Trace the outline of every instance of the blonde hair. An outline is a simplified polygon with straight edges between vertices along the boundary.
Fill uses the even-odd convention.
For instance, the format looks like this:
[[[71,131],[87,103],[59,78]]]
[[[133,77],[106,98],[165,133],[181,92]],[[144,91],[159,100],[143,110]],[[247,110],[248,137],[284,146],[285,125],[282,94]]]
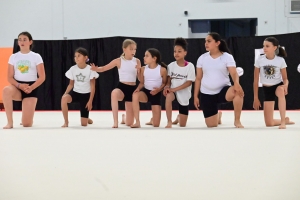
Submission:
[[[125,39],[123,42],[122,47],[123,49],[126,48],[131,45],[137,45],[136,42],[130,39]],[[121,58],[123,58],[124,60],[125,53],[123,52],[121,56]]]

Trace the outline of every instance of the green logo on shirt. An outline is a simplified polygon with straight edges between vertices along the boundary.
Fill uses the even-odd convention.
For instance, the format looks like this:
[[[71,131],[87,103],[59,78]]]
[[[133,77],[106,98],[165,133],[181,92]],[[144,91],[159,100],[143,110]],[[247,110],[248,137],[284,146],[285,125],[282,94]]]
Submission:
[[[17,62],[17,69],[23,74],[28,73],[31,66],[31,65],[30,61],[26,60],[21,60]]]

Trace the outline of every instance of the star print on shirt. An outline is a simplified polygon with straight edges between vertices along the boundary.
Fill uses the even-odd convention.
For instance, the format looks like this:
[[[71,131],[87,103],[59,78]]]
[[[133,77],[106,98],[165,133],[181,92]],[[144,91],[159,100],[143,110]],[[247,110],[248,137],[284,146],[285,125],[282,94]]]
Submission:
[[[79,82],[84,82],[85,76],[82,75],[82,73],[78,74],[80,75],[76,75],[78,83]]]

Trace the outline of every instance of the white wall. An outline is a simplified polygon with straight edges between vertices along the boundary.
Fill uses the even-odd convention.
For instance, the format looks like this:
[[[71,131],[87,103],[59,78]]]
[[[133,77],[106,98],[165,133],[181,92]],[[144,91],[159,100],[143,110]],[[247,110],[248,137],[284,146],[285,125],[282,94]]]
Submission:
[[[0,47],[9,47],[13,45],[13,40],[21,31],[26,30],[32,33],[34,39],[59,40],[65,37],[69,39],[97,38],[102,37],[121,36],[144,37],[161,38],[188,37],[188,19],[209,19],[232,18],[258,18],[257,34],[261,35],[280,34],[300,31],[300,14],[292,15],[288,13],[287,0],[184,0],[128,0],[124,1],[112,0],[86,0],[82,1],[76,0],[29,0],[25,1],[19,0],[0,0]],[[187,16],[183,15],[185,10],[190,14]]]

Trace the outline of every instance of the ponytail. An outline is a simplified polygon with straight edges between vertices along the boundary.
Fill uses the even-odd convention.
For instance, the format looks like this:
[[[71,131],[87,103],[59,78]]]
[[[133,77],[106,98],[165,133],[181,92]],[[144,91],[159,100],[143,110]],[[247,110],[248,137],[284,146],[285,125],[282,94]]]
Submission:
[[[162,62],[158,63],[158,64],[167,69],[167,65],[163,62]]]
[[[274,37],[268,37],[263,41],[267,41],[273,44],[273,46],[277,46],[277,49],[275,51],[275,55],[282,57],[287,57],[287,54],[285,50],[279,45],[279,41]]]
[[[220,42],[219,49],[221,52],[225,52],[231,54],[230,50],[229,49],[225,40],[221,39]]]
[[[220,41],[220,45],[218,46],[219,50],[219,51],[224,52],[231,54],[231,53],[229,49],[225,40],[223,40],[219,34],[215,32],[212,32],[207,35],[211,36],[216,42]]]
[[[282,57],[287,57],[287,54],[285,50],[280,46],[279,45],[275,52],[276,55]]]

